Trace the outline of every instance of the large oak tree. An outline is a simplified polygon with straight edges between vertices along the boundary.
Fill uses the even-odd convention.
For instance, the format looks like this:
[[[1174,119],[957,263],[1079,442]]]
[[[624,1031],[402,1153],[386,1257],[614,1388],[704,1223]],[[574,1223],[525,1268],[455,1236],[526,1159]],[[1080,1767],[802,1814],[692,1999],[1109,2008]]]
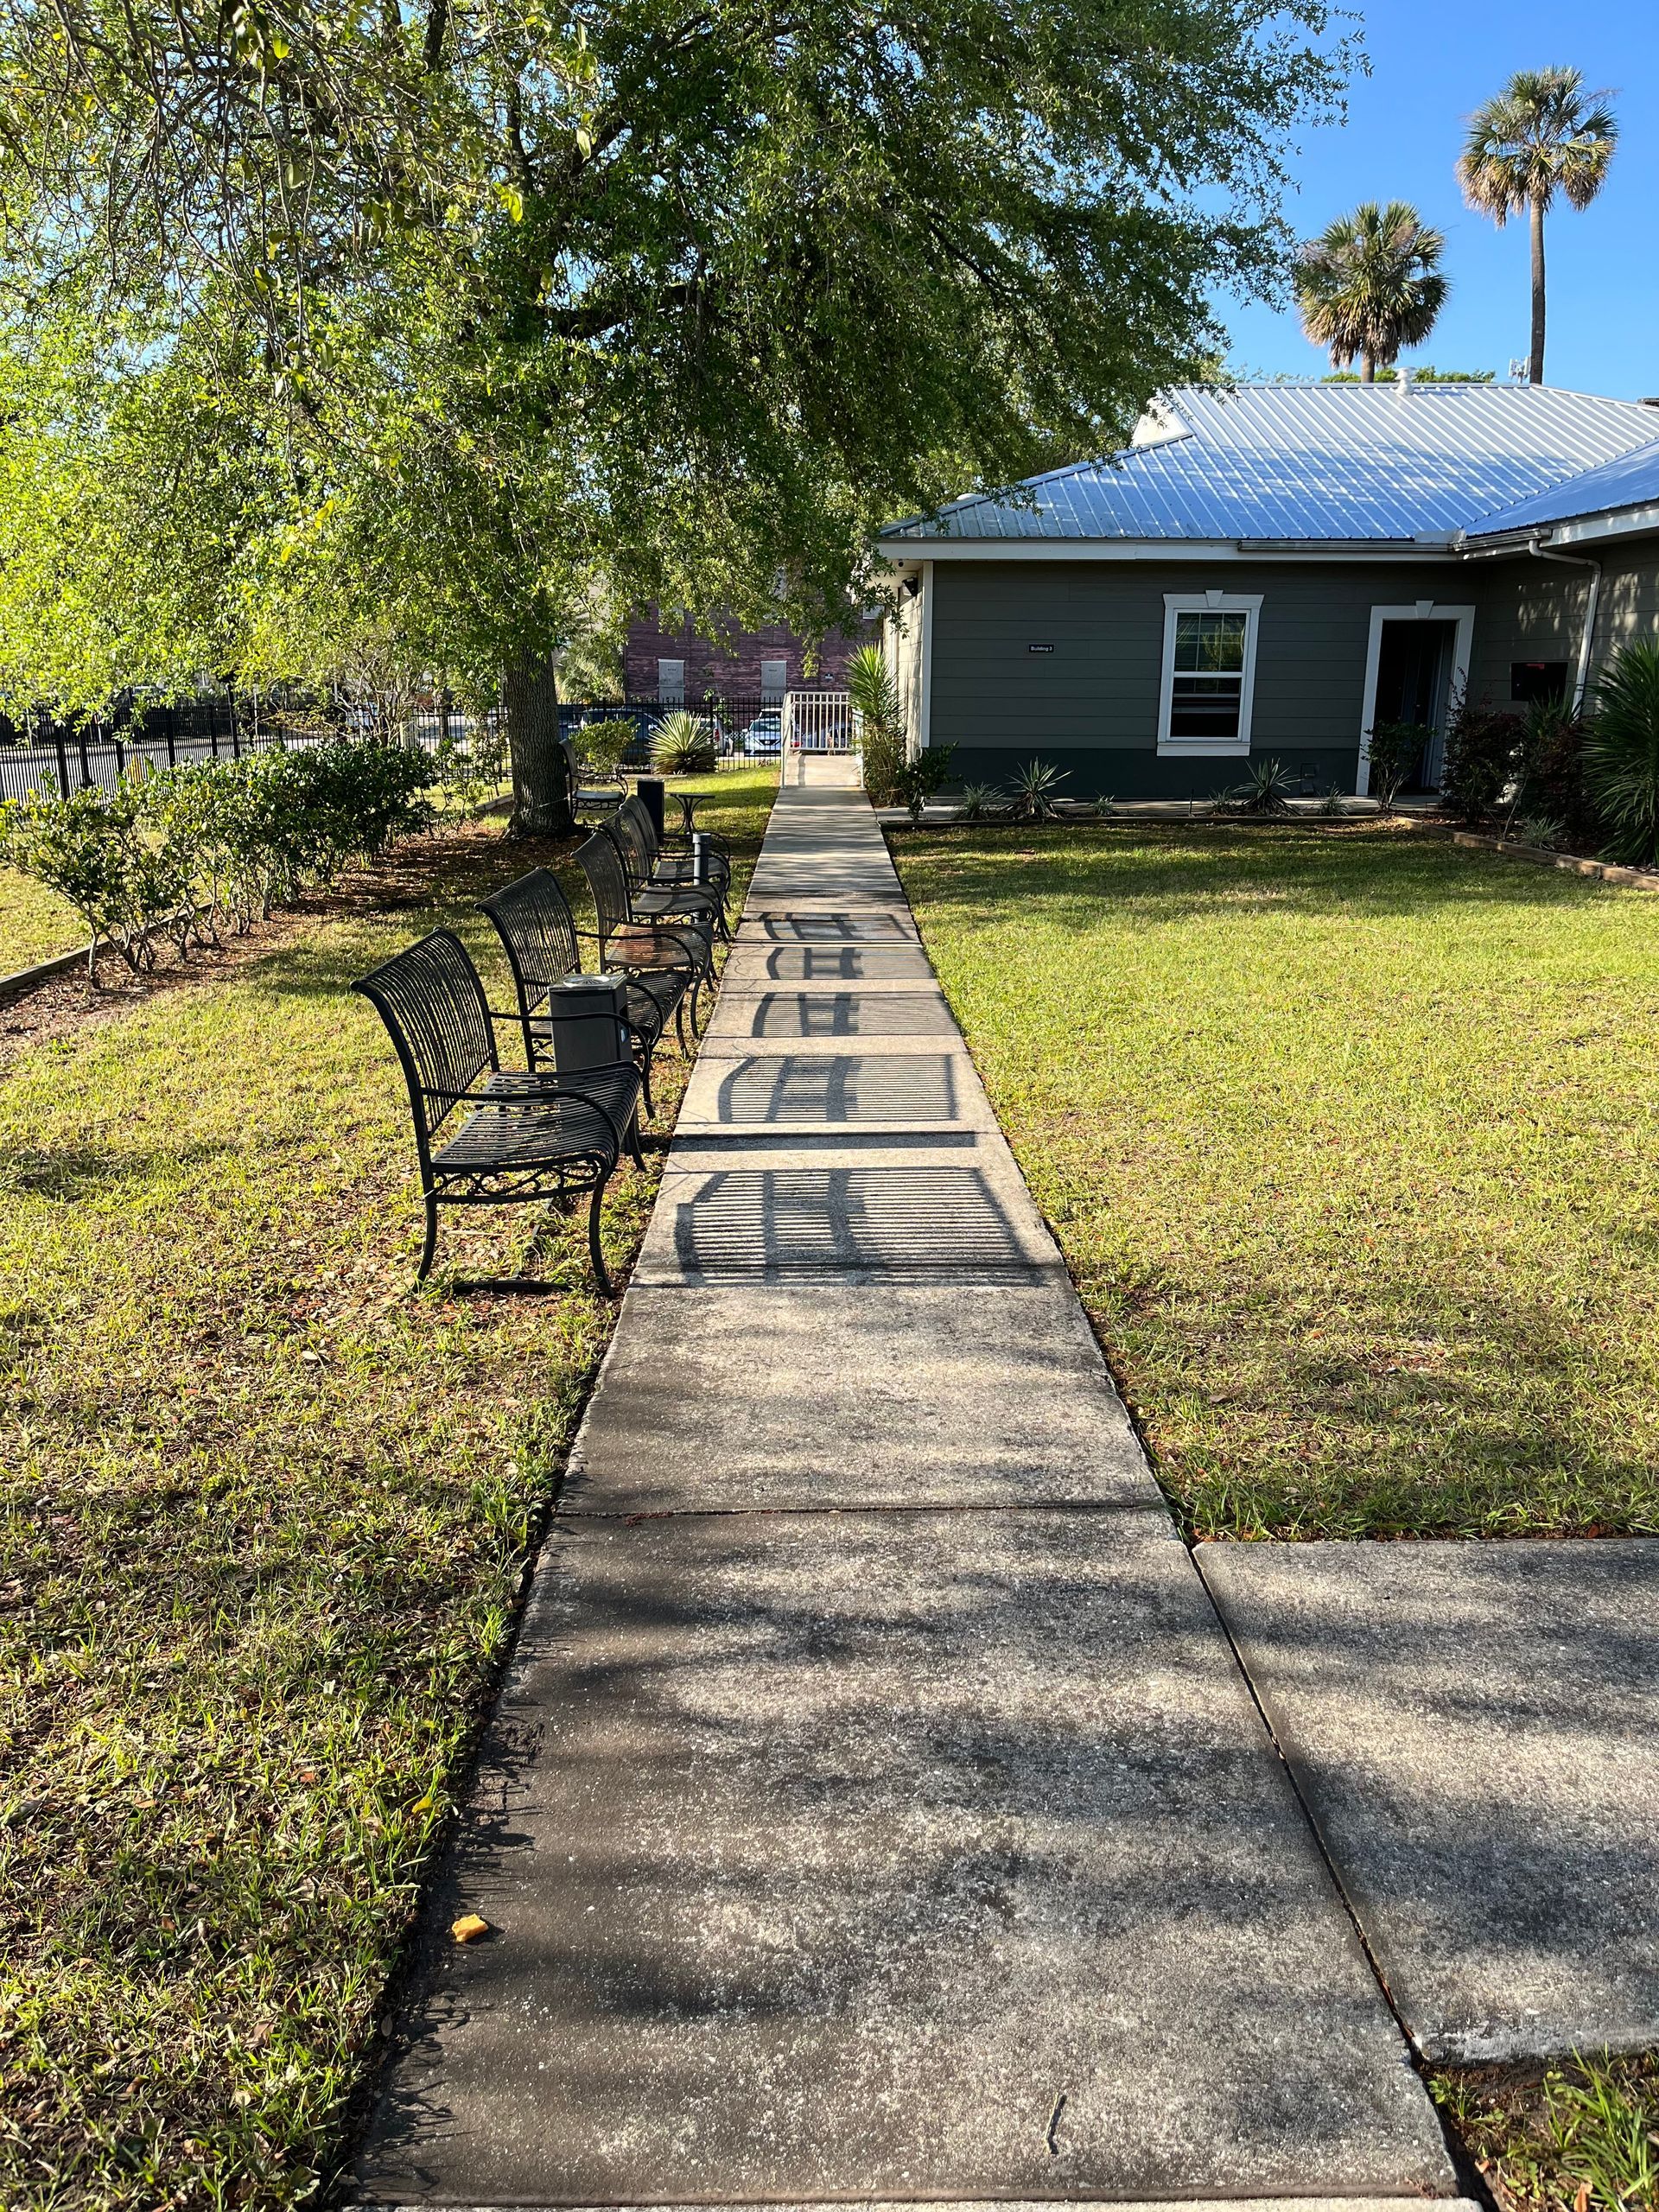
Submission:
[[[465,690],[505,696],[521,822],[544,829],[562,819],[551,669],[571,637],[637,599],[754,616],[778,600],[810,632],[843,620],[880,519],[1113,442],[1158,386],[1201,373],[1223,341],[1207,304],[1212,288],[1270,286],[1289,257],[1277,210],[1286,135],[1337,99],[1346,55],[1312,0],[0,0],[0,284],[14,405],[0,447],[13,492],[0,596],[0,658],[22,683],[31,652],[60,687],[173,672],[200,653],[250,672],[318,664],[347,637],[369,635]]]

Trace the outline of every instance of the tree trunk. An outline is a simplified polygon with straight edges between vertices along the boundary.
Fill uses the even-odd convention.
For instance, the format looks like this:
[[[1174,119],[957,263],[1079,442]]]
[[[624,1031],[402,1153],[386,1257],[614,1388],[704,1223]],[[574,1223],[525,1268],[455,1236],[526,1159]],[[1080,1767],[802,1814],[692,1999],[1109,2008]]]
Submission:
[[[575,826],[565,756],[560,744],[556,673],[551,658],[521,655],[507,668],[503,690],[513,798],[511,830],[519,836],[554,836],[569,835]]]
[[[1366,353],[1362,357],[1361,375],[1361,381],[1365,384],[1374,383],[1376,378],[1376,359],[1371,354]]]
[[[1531,340],[1529,382],[1536,386],[1543,383],[1546,329],[1546,286],[1543,219],[1543,202],[1535,198],[1530,206],[1531,266]]]

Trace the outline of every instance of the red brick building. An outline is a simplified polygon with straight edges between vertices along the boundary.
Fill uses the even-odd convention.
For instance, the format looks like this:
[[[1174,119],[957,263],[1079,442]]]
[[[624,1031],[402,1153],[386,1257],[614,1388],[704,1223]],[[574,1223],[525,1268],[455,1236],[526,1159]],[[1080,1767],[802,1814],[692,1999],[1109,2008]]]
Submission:
[[[791,629],[782,624],[735,634],[723,649],[697,636],[690,625],[665,628],[654,607],[630,622],[624,648],[624,681],[628,699],[695,702],[710,693],[739,700],[781,699],[785,690],[806,686],[841,688],[850,656],[862,644],[878,639],[879,620],[869,617],[856,634],[827,638],[817,651],[813,673],[806,674],[806,645]]]

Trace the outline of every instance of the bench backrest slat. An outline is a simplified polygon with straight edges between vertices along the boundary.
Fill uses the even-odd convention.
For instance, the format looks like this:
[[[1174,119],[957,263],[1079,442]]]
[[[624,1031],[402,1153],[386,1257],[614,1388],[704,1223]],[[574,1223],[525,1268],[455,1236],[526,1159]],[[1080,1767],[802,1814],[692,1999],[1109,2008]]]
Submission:
[[[578,849],[575,857],[587,879],[594,901],[599,934],[602,941],[632,925],[634,919],[628,880],[617,843],[605,829],[595,831]]]
[[[441,929],[429,934],[353,985],[375,1005],[391,1036],[405,1073],[423,1160],[428,1141],[462,1095],[476,1088],[480,1076],[497,1068],[499,1062],[482,984],[466,948],[453,931]]]

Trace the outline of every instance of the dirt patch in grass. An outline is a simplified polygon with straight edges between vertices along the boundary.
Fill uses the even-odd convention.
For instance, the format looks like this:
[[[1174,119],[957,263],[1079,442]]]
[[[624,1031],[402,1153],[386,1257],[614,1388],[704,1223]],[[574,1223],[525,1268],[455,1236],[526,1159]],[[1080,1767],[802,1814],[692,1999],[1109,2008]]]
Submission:
[[[614,1317],[588,1283],[581,1213],[540,1231],[511,1211],[443,1225],[439,1264],[466,1272],[517,1264],[530,1246],[559,1294],[534,1300],[410,1291],[421,1231],[406,1098],[385,1032],[348,981],[437,921],[458,927],[484,968],[493,1004],[511,1002],[505,969],[472,899],[531,856],[487,827],[405,848],[394,864],[207,963],[109,995],[58,989],[36,1035],[16,1039],[0,1087],[0,2194],[7,2206],[277,2207],[312,2202],[340,2153],[342,2119],[379,2049],[381,1997],[457,1794],[578,1411]],[[607,1206],[607,1254],[626,1271],[653,1200],[660,1154],[619,1174]],[[771,777],[722,777],[704,811],[748,863],[765,822]],[[684,1065],[659,1058],[658,1131],[672,1122]]]
[[[1659,943],[1649,897],[1389,828],[1123,825],[895,836],[894,852],[934,962],[1023,1169],[1056,1234],[1188,1532],[1201,1538],[1659,1532],[1659,1321],[1652,1273],[1659,1241]]]
[[[1443,2073],[1431,2081],[1431,2091],[1482,2174],[1501,2212],[1654,2212],[1659,2206],[1659,2061],[1650,2055],[1525,2071],[1488,2069]]]

